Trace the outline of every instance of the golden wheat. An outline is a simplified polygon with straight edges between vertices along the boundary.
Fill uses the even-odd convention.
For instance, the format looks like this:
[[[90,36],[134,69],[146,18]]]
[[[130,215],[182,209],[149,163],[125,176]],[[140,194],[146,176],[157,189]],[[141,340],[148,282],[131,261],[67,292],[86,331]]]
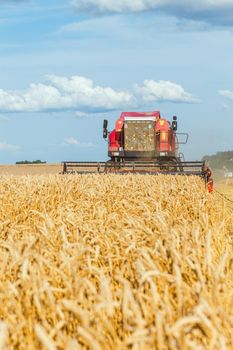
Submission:
[[[184,177],[125,175],[93,175],[45,176],[29,177],[1,176],[0,207],[0,267],[1,271],[0,294],[0,349],[67,349],[117,350],[128,349],[196,349],[233,349],[233,267],[232,244],[233,224],[232,213],[217,195],[206,193],[202,180],[194,177]]]

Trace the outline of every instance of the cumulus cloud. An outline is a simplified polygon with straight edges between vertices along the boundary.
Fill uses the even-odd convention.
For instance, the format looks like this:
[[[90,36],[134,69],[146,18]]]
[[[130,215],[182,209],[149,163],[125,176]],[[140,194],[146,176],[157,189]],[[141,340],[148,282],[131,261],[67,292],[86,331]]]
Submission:
[[[12,144],[10,144],[4,141],[0,141],[0,151],[13,151],[13,152],[18,150],[19,148],[20,147]]]
[[[181,0],[113,0],[72,0],[71,3],[79,10],[97,13],[121,13],[147,11],[161,11],[168,14],[184,18],[190,18],[215,23],[215,22],[225,24],[233,23],[233,0],[197,0],[193,1]]]
[[[75,113],[75,117],[78,118],[83,119],[81,118],[85,118],[89,115],[87,113],[79,111],[76,111]]]
[[[142,86],[135,85],[135,89],[136,93],[140,95],[144,102],[153,102],[158,101],[162,102],[164,101],[168,101],[176,103],[197,103],[201,101],[190,93],[186,92],[182,86],[172,82],[168,81],[163,81],[145,80]]]
[[[229,110],[230,108],[228,104],[224,103],[223,102],[222,106],[224,110]]]
[[[0,89],[0,111],[17,112],[33,112],[55,110],[72,110],[74,109],[82,111],[101,111],[118,109],[135,106],[136,102],[134,96],[130,93],[126,91],[117,91],[110,87],[102,87],[94,84],[92,80],[79,76],[74,76],[70,78],[54,76],[48,76],[49,84],[31,84],[29,88],[25,91],[17,92],[10,92]]]
[[[83,148],[92,148],[96,146],[93,143],[89,142],[81,142],[74,138],[74,137],[71,137],[64,139],[64,141],[66,145],[75,146]]]
[[[24,91],[10,92],[0,89],[0,112],[40,112],[72,110],[76,110],[76,117],[84,117],[88,114],[93,113],[105,112],[111,110],[118,110],[136,108],[148,102],[159,101],[166,101],[184,103],[195,103],[200,101],[191,94],[185,91],[183,87],[175,83],[164,81],[145,80],[142,86],[136,85],[132,91],[119,91],[109,87],[102,87],[94,84],[92,80],[78,76],[74,76],[70,78],[54,76],[48,76],[49,84],[31,84],[29,88]]]
[[[219,95],[223,96],[230,100],[233,100],[233,92],[229,90],[219,90]]]
[[[70,137],[64,140],[66,144],[73,145],[78,145],[78,141],[74,138],[72,137]]]

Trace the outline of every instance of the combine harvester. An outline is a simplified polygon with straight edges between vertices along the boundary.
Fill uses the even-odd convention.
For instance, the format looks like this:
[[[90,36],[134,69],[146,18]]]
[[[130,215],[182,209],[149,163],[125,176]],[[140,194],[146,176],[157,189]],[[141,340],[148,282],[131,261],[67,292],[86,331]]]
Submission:
[[[128,173],[151,174],[192,175],[202,177],[205,182],[209,192],[213,192],[213,186],[212,173],[209,167],[206,166],[205,161],[184,161],[183,155],[179,153],[179,144],[185,144],[188,140],[188,134],[184,133],[177,133],[177,117],[173,116],[172,122],[162,118],[159,111],[153,112],[123,112],[115,124],[115,129],[108,133],[108,121],[104,119],[103,128],[103,135],[104,139],[108,139],[108,155],[110,159],[105,162],[78,162],[68,161],[62,162],[63,166],[63,174],[72,173],[118,173],[123,174]],[[180,137],[183,139],[181,142]]]

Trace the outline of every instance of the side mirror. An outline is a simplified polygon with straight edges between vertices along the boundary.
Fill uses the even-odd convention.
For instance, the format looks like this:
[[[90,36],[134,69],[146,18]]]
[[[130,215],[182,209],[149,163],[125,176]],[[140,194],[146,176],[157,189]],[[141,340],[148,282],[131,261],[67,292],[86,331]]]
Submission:
[[[108,120],[104,120],[103,123],[103,138],[106,139],[108,135],[108,129],[107,131],[108,124]]]
[[[172,130],[175,131],[177,131],[177,116],[173,116],[172,126]]]

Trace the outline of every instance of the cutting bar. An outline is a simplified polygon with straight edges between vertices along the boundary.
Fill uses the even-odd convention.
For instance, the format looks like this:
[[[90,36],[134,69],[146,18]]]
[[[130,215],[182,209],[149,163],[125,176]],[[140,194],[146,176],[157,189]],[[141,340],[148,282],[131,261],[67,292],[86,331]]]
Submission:
[[[76,174],[95,173],[138,173],[151,174],[158,175],[156,174],[183,175],[193,175],[205,177],[206,172],[205,161],[178,162],[160,161],[137,161],[115,162],[110,161],[104,162],[81,162],[68,161],[62,162],[63,168],[63,174],[71,174],[78,173]]]

